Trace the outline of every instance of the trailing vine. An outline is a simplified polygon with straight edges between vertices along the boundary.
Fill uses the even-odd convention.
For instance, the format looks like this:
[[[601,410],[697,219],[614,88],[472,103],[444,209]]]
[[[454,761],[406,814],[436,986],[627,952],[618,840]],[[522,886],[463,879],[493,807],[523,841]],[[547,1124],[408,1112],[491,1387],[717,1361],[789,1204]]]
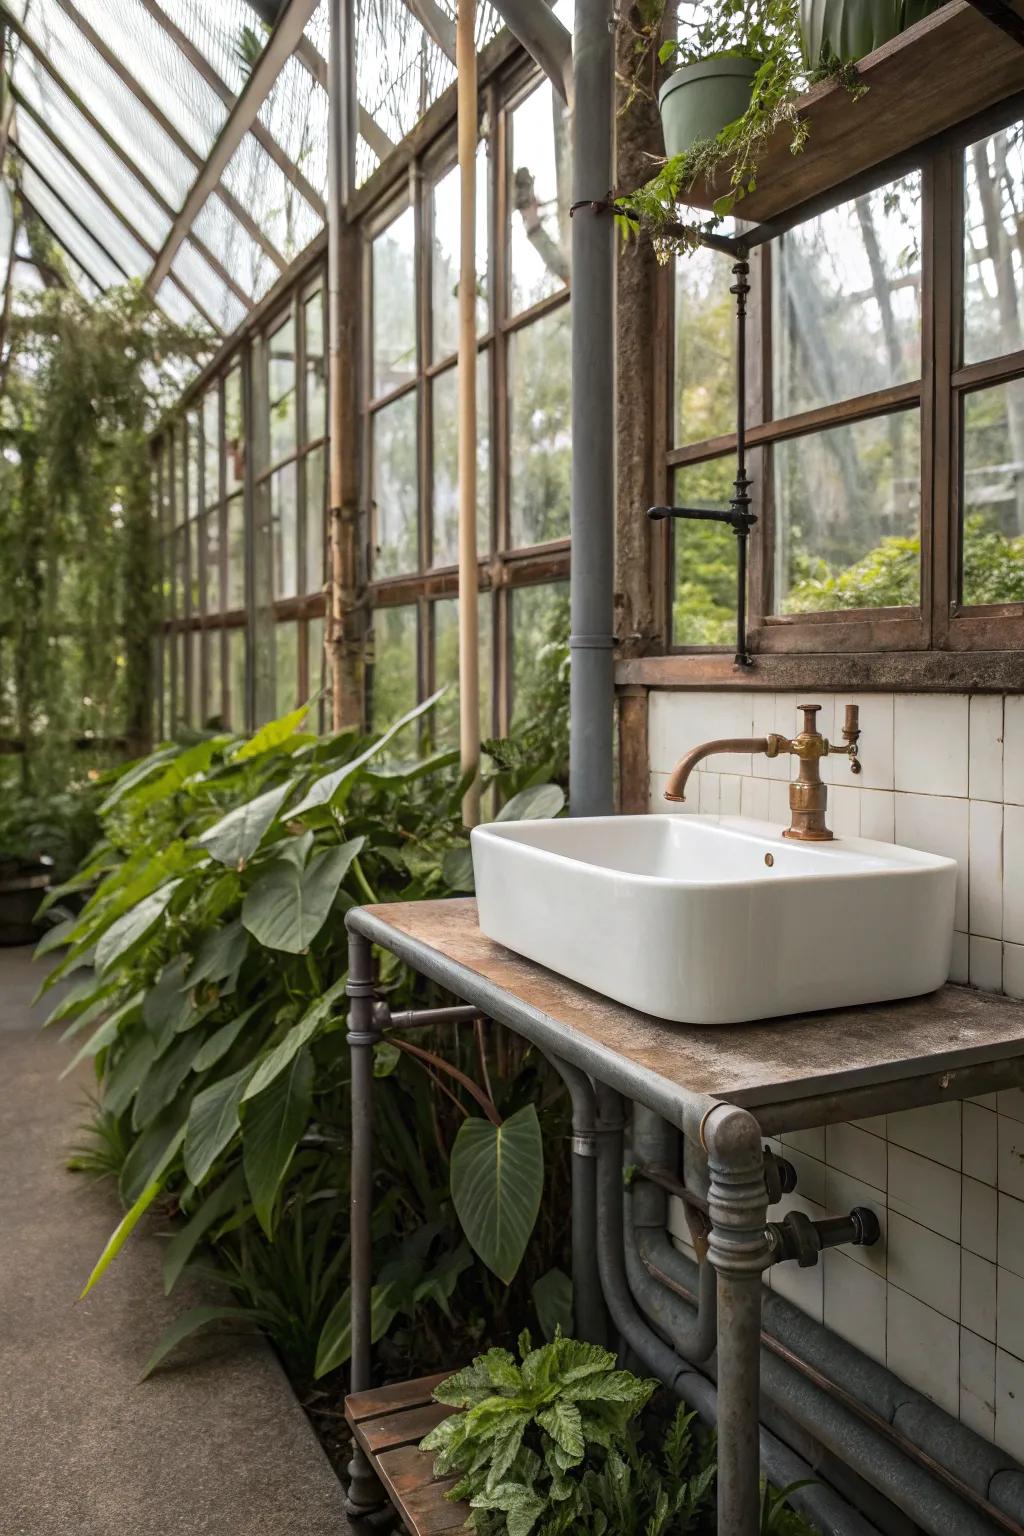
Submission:
[[[3,398],[0,402],[0,734],[16,747],[22,789],[44,796],[65,785],[79,767],[104,759],[112,742],[138,749],[145,741],[152,710],[150,648],[156,598],[148,435],[155,420],[180,392],[183,372],[211,347],[209,334],[176,325],[162,314],[137,282],[88,298],[74,285],[67,261],[44,228],[14,194],[25,253],[43,278],[39,292],[12,288],[7,313]],[[90,757],[73,748],[81,739],[97,743]]]

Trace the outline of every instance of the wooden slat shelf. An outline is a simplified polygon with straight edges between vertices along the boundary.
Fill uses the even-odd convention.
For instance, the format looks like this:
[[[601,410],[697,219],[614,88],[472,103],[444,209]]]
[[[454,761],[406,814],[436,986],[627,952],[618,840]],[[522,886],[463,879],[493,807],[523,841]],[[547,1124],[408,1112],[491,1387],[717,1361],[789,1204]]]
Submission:
[[[450,1501],[446,1496],[456,1479],[434,1479],[432,1454],[418,1450],[419,1440],[454,1411],[432,1400],[433,1389],[453,1373],[445,1373],[349,1395],[345,1403],[346,1419],[411,1536],[433,1536],[463,1528],[471,1511],[467,1503]]]
[[[1024,49],[965,0],[954,0],[860,61],[857,72],[869,91],[857,101],[836,81],[824,81],[802,97],[797,110],[811,129],[803,152],[790,153],[791,129],[786,125],[775,134],[760,155],[756,190],[735,205],[736,216],[755,223],[768,223],[857,176],[904,153],[1024,89]],[[725,188],[720,184],[695,186],[686,201],[709,210]],[[1024,16],[1023,0],[1014,0],[1015,8]]]

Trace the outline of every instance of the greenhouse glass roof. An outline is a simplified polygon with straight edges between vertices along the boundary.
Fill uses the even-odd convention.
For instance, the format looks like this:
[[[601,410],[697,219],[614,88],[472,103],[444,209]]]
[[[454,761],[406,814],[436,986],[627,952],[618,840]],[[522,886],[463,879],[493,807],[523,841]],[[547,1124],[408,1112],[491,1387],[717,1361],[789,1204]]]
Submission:
[[[18,229],[13,193],[59,245],[73,281],[90,295],[132,278],[143,281],[161,307],[176,319],[204,322],[223,336],[233,331],[325,225],[327,192],[329,16],[325,0],[0,0],[7,80],[0,129],[8,176],[0,203],[0,276],[11,264],[18,285],[35,287],[44,281]],[[454,79],[455,0],[355,0],[358,137],[355,149],[356,184],[362,183]],[[501,27],[487,0],[478,7],[477,42],[482,47]]]

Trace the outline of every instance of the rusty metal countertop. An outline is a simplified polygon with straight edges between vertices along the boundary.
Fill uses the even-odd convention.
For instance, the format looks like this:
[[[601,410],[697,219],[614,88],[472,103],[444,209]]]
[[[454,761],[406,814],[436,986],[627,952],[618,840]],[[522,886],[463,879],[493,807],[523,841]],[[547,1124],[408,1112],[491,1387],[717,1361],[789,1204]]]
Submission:
[[[348,913],[347,924],[469,1004],[550,1050],[563,1044],[565,1056],[619,1090],[663,1112],[679,1092],[741,1103],[755,1112],[767,1131],[850,1118],[859,1098],[873,1097],[864,1114],[983,1092],[1024,1080],[1024,1002],[949,984],[926,997],[728,1026],[692,1026],[668,1022],[624,1007],[513,953],[481,933],[473,898],[367,906]]]

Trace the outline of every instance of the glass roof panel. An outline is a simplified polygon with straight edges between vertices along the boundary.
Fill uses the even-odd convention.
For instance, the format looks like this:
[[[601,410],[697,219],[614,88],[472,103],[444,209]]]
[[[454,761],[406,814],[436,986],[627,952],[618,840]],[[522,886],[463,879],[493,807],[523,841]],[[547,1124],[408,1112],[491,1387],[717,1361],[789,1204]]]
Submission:
[[[136,98],[61,10],[56,0],[35,0],[26,17],[26,28],[62,77],[84,101],[114,139],[173,206],[181,206],[196,173],[192,162],[178,149]]]
[[[179,324],[205,326],[205,322],[188,298],[172,278],[168,277],[163,281],[155,296],[156,302],[172,320]]]
[[[72,216],[44,185],[30,168],[24,166],[21,179],[24,194],[41,219],[49,226],[54,236],[82,266],[90,277],[105,287],[118,285],[124,281],[123,275],[86,229]]]
[[[228,111],[211,86],[205,81],[173,39],[137,0],[75,0],[76,7],[129,73],[194,149],[205,159],[226,117]]]
[[[254,300],[258,300],[275,282],[279,274],[277,268],[260,245],[251,237],[216,193],[210,195],[193,224],[193,232],[231,274],[239,286]]]
[[[356,82],[358,99],[392,142],[398,144],[411,130],[426,110],[455,79],[455,65],[433,42],[403,0],[356,0]],[[357,152],[357,180],[364,181],[377,160],[368,145],[362,145],[362,154]]]
[[[223,183],[252,216],[275,248],[287,260],[291,260],[305,248],[322,227],[321,219],[251,134],[247,132],[226,168],[222,179]]]
[[[80,176],[37,125],[23,113],[17,123],[17,142],[22,147],[36,169],[51,185],[55,193],[72,209],[84,227],[94,233],[129,274],[134,277],[144,277],[150,268],[151,258],[124,224],[82,180]]]
[[[249,74],[252,63],[265,43],[267,33],[256,12],[242,0],[218,0],[214,5],[208,0],[158,0],[159,7],[193,43],[235,95],[239,94]]]
[[[133,174],[90,125],[27,49],[21,49],[12,72],[15,87],[52,129],[67,151],[108,193],[123,214],[126,224],[156,250],[161,246],[170,228],[170,219],[144,189]],[[24,125],[28,114],[19,110],[19,124]]]
[[[316,191],[326,198],[329,121],[329,99],[327,93],[313,78],[305,67],[293,55],[287,59],[259,113],[260,121]]]
[[[179,278],[188,293],[192,294],[225,334],[233,331],[246,316],[242,303],[210,266],[189,240],[185,240],[174,257],[171,268]]]

